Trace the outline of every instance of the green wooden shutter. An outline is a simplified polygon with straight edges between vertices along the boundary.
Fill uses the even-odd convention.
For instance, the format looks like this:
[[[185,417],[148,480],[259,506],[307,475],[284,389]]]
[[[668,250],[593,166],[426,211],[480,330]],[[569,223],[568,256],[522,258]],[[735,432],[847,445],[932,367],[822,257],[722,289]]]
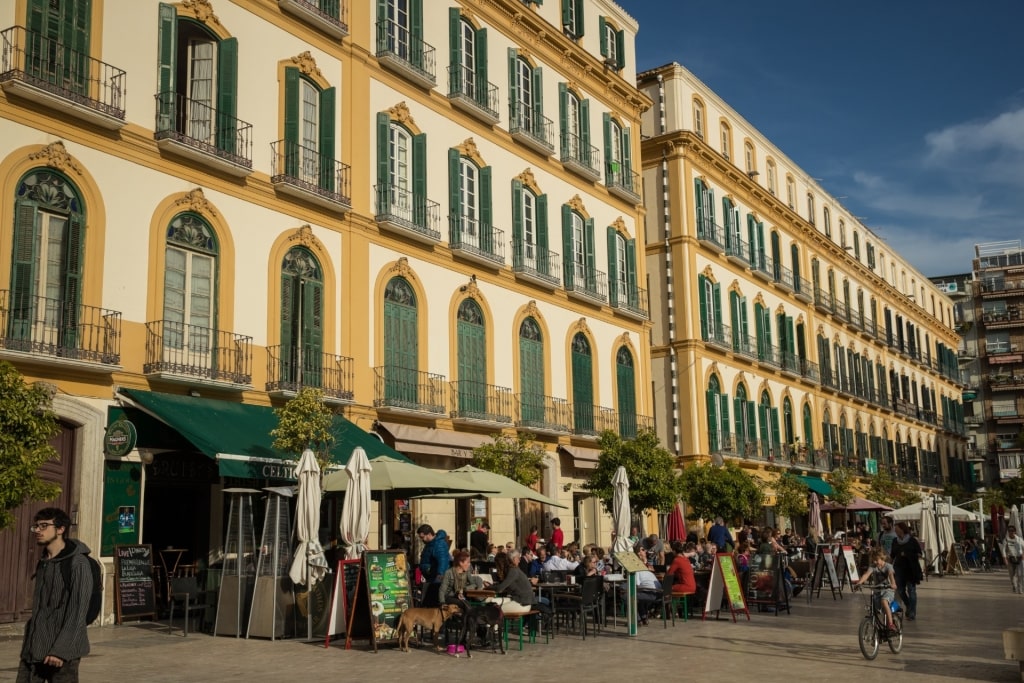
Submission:
[[[479,169],[479,195],[480,239],[480,247],[487,254],[495,254],[494,241],[494,232],[492,210],[492,169],[489,165]]]
[[[740,302],[741,326],[742,343],[747,343],[749,336],[748,313],[746,301],[746,297],[741,297]]]
[[[615,172],[617,169],[612,168],[612,160],[613,158],[611,144],[611,115],[607,112],[602,113],[603,135],[604,144],[605,176],[606,174],[605,184],[610,185],[619,180],[621,185],[621,178],[616,178]]]
[[[711,338],[711,331],[708,325],[708,305],[706,291],[707,278],[702,275],[698,275],[699,310],[700,314],[700,324],[701,338],[704,340]]]
[[[335,163],[336,119],[336,88],[328,88],[320,92],[319,148],[320,167],[319,172],[319,187],[333,193],[336,189]]]
[[[322,387],[323,343],[323,283],[313,280],[305,280],[303,284],[302,299],[302,362],[303,386]]]
[[[562,0],[561,7],[561,23],[563,27],[573,28],[571,23],[572,21],[572,4],[575,0]]]
[[[488,71],[487,28],[481,28],[475,32],[475,45],[476,95],[475,100],[480,104],[489,108],[490,104],[488,97],[489,84]]]
[[[428,227],[427,205],[427,172],[426,133],[412,136],[412,164],[413,216],[415,225],[422,227]]]
[[[703,239],[708,237],[711,232],[705,221],[705,199],[703,182],[698,177],[694,182],[694,195],[698,233],[698,239]]]
[[[617,65],[618,70],[624,69],[625,63],[624,30],[618,30],[615,34]]]
[[[623,172],[622,173],[622,183],[635,193],[639,194],[639,188],[633,185],[632,165],[631,132],[629,128],[623,128],[622,133],[622,148],[621,152]]]
[[[340,13],[340,0],[320,0],[320,10],[331,18],[337,20],[341,18]]]
[[[747,432],[748,441],[753,442],[757,440],[756,404],[753,401],[746,401],[747,423],[748,434]]]
[[[177,39],[177,12],[175,6],[169,4],[161,3],[158,10],[159,25],[158,38],[158,85],[159,89],[157,131],[173,131],[175,124],[175,110]]]
[[[298,69],[294,67],[285,67],[284,108],[284,136],[285,174],[292,177],[298,177],[300,156],[299,143],[300,109],[300,74]]]
[[[529,339],[519,336],[520,361],[520,389],[521,393],[520,406],[522,417],[525,422],[536,424],[544,421],[544,382],[543,343],[538,340]]]
[[[734,429],[737,439],[737,451],[742,452],[741,443],[746,440],[746,435],[743,424],[744,408],[744,401],[739,397],[733,398]]]
[[[560,144],[560,153],[563,158],[567,157],[571,148],[567,139],[568,131],[568,123],[567,119],[568,113],[568,91],[566,83],[558,83],[559,99],[559,122]]]
[[[587,287],[592,292],[597,292],[596,273],[596,252],[594,218],[585,219],[584,241]]]
[[[218,48],[217,117],[216,140],[217,148],[230,154],[235,154],[237,147],[237,108],[238,64],[238,39],[233,37],[219,41]]]
[[[393,402],[410,407],[418,407],[418,337],[417,308],[413,305],[407,305],[392,301],[385,301],[384,313],[385,369],[385,397]]]
[[[410,60],[413,65],[419,68],[423,68],[424,49],[423,44],[423,11],[422,0],[409,0],[410,48]]]
[[[547,142],[544,126],[543,83],[543,71],[541,66],[534,68],[532,73],[533,89],[533,101],[532,124],[530,130],[534,136]]]
[[[552,275],[550,262],[548,235],[548,208],[547,195],[543,194],[536,197],[536,217],[537,268],[543,275]]]
[[[803,323],[796,326],[796,334],[797,354],[800,359],[804,361],[807,357],[806,348],[805,327]]]
[[[637,425],[634,366],[617,363],[617,383],[619,426],[620,435],[624,438],[631,439],[637,436]]]
[[[575,276],[574,270],[573,247],[572,210],[568,205],[562,205],[561,215],[562,213],[563,259],[563,278],[566,289],[573,289]]]
[[[573,399],[575,433],[591,434],[594,430],[594,408],[592,378],[592,358],[588,355],[573,351],[572,356]]]
[[[760,305],[755,303],[754,307],[755,321],[755,333],[757,344],[757,356],[759,360],[765,359],[764,326],[764,319],[762,313],[762,309]]]
[[[461,199],[461,156],[459,150],[449,147],[448,154],[449,210],[450,242],[456,242],[461,243],[463,230]]]
[[[449,14],[449,94],[461,94],[463,90],[462,83],[463,79],[461,37],[461,12],[459,7],[450,7]]]
[[[525,260],[526,254],[523,231],[523,185],[520,180],[512,179],[512,239],[514,254],[518,255],[521,262]]]
[[[715,339],[723,339],[722,328],[723,322],[721,306],[720,283],[715,283],[712,287],[712,293],[713,299],[712,303],[714,314],[714,329],[710,330],[713,334]]]
[[[600,50],[600,54],[603,58],[608,56],[608,45],[606,31],[606,20],[604,16],[599,16],[599,28]]]
[[[723,440],[727,439],[730,432],[729,400],[727,394],[719,394],[719,408],[721,413],[720,417],[721,433]]]
[[[792,356],[794,353],[794,321],[792,316],[785,316],[785,327],[786,351]]]
[[[461,413],[481,416],[486,413],[486,369],[485,334],[483,326],[459,319],[457,327],[458,377],[459,409]]]
[[[734,290],[729,293],[730,300],[732,335],[732,347],[733,351],[739,351],[741,339],[741,328],[742,316],[740,307],[741,303],[739,295]]]
[[[390,126],[391,122],[389,113],[382,112],[377,114],[377,186],[376,191],[377,205],[376,210],[378,214],[385,214],[390,212],[390,199],[391,193],[389,188],[390,178]]]
[[[11,281],[11,310],[8,334],[12,339],[29,340],[31,336],[36,301],[34,287],[38,259],[37,244],[35,236],[39,228],[38,205],[33,201],[18,199],[15,206],[15,215],[13,259]]]
[[[296,324],[298,316],[299,306],[297,298],[299,293],[296,276],[282,271],[281,278],[281,305],[279,369],[279,380],[288,383],[296,383],[298,377],[296,365],[297,354],[294,347],[296,336]]]
[[[636,252],[636,239],[628,239],[625,244],[626,254],[626,265],[627,271],[626,275],[627,293],[627,301],[630,306],[637,307],[639,296],[637,285]]]
[[[616,241],[617,233],[614,227],[608,225],[607,230],[607,249],[609,266],[608,277],[610,302],[613,306],[618,304],[618,283],[617,272]]]
[[[586,164],[589,168],[596,169],[596,165],[595,161],[592,157],[590,130],[589,99],[585,99],[580,102],[581,130],[581,142],[580,157]]]
[[[77,347],[78,322],[83,270],[84,228],[82,214],[72,213],[68,216],[67,229],[65,235],[65,259],[63,275],[60,326],[61,344],[63,348],[73,349]]]
[[[756,267],[757,263],[756,256],[756,241],[757,237],[756,228],[756,222],[752,214],[747,214],[747,228],[748,238],[747,251],[748,249],[747,260],[751,265]]]
[[[760,446],[762,451],[766,450],[770,442],[770,408],[762,404],[757,404],[757,409],[759,425],[759,432]]]
[[[585,5],[584,0],[572,0],[575,4],[575,10],[576,22],[574,28],[573,26],[574,37],[578,39],[582,37],[585,31],[584,10]]]
[[[717,409],[718,403],[718,392],[709,388],[706,392],[707,422],[709,446],[709,453],[715,453],[719,451],[718,429],[719,421],[719,417]]]
[[[780,428],[779,409],[773,407],[771,410],[771,431],[772,443],[777,446],[777,445],[781,444],[780,433]]]

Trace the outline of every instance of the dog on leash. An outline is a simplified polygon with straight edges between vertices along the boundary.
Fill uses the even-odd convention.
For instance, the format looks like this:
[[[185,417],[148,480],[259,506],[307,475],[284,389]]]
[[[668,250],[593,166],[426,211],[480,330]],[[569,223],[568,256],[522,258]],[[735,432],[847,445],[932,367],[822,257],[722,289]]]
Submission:
[[[471,658],[471,643],[476,639],[480,626],[486,627],[486,636],[490,641],[492,652],[497,652],[499,647],[501,654],[505,654],[503,635],[503,614],[500,606],[492,603],[469,607],[467,612],[462,615],[462,628],[458,642],[464,645],[467,658]]]
[[[403,652],[409,652],[409,639],[414,629],[418,626],[431,629],[436,650],[441,651],[440,641],[438,634],[447,620],[461,611],[458,605],[452,604],[446,604],[439,607],[421,608],[408,608],[402,614],[397,626],[397,632],[399,647]]]

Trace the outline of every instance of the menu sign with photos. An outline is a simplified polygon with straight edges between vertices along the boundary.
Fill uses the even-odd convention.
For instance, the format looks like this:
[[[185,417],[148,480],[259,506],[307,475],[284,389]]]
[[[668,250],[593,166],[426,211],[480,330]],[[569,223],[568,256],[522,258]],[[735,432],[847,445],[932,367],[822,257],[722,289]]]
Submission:
[[[402,613],[412,605],[406,554],[400,551],[371,551],[364,554],[364,563],[366,574],[366,583],[369,595],[370,619],[374,643],[384,641],[397,641],[397,626]]]

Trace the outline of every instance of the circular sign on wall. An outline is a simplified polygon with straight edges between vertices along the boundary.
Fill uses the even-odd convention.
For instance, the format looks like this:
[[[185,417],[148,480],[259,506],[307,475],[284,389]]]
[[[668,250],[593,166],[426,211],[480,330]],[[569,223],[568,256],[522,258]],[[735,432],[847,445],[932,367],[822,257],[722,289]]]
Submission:
[[[112,423],[107,427],[104,439],[104,452],[108,455],[116,457],[124,457],[135,448],[137,440],[137,432],[133,423],[125,419],[121,419]]]

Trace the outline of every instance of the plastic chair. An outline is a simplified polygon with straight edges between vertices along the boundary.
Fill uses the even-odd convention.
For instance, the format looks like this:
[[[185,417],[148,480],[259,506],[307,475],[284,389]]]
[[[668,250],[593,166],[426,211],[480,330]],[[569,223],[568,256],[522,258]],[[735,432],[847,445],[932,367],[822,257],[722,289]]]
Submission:
[[[601,611],[603,594],[603,576],[589,576],[582,579],[579,593],[562,593],[556,594],[555,614],[564,618],[572,617],[574,623],[576,616],[580,618],[580,629],[581,637],[585,640],[587,632],[587,617],[590,616],[594,621],[595,634],[600,631],[602,619]]]
[[[176,605],[181,605],[184,611],[184,622],[183,637],[187,637],[188,633],[189,620],[192,614],[196,612],[204,614],[206,609],[205,601],[201,599],[205,594],[199,587],[197,579],[193,577],[178,577],[170,579],[170,593],[169,597],[170,613],[168,624],[168,634],[172,630]]]

